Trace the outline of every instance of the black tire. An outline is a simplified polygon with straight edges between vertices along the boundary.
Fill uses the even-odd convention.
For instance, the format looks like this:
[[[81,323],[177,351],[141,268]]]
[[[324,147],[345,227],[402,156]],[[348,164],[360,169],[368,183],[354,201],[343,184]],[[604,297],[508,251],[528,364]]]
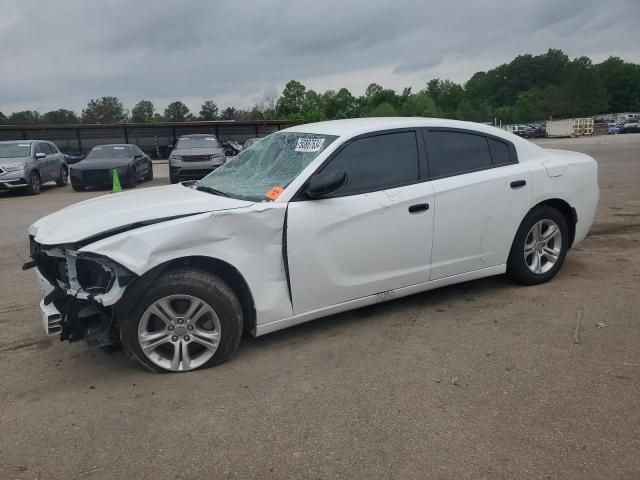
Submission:
[[[154,363],[144,354],[138,340],[138,327],[144,313],[148,307],[158,300],[171,295],[189,295],[205,302],[213,308],[220,322],[220,339],[217,349],[211,358],[196,369],[206,368],[221,364],[230,358],[236,351],[240,341],[243,329],[243,318],[241,305],[233,290],[219,277],[204,271],[203,270],[174,270],[166,272],[145,291],[129,314],[122,322],[120,326],[120,339],[124,350],[130,358],[152,372],[159,373],[173,372]]]
[[[28,195],[36,195],[40,194],[41,190],[41,180],[38,171],[32,171],[30,175],[28,180],[28,184],[24,192]]]
[[[129,172],[127,176],[127,180],[123,186],[126,188],[134,188],[137,186],[138,182],[138,173],[134,166]]]
[[[80,192],[85,190],[85,186],[74,184],[72,182],[72,187],[74,191]]]
[[[62,187],[66,186],[68,184],[69,178],[69,171],[67,166],[66,165],[62,165],[60,170],[60,174],[58,179],[56,181],[57,186]]]
[[[534,285],[544,283],[552,279],[561,268],[567,253],[569,240],[569,231],[566,218],[560,211],[550,206],[542,205],[529,212],[522,222],[517,232],[512,245],[507,264],[507,272],[512,279],[524,285]],[[540,221],[549,221],[555,223],[560,231],[560,239],[559,252],[555,261],[549,269],[540,273],[535,273],[529,265],[528,261],[525,257],[525,244],[527,240],[534,241],[529,235],[532,228]],[[546,242],[538,247],[546,247]],[[548,262],[547,257],[544,257],[545,262]]]
[[[174,175],[171,175],[170,173],[170,182],[171,184],[175,184],[179,182],[179,177]]]
[[[146,181],[150,181],[153,180],[154,176],[153,169],[153,165],[151,161],[149,161],[148,170],[144,177],[145,182]]]

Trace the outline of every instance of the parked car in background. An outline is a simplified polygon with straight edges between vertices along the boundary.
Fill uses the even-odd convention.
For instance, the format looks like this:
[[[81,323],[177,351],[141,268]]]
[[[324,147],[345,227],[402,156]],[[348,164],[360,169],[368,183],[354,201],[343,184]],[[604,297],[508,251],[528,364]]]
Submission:
[[[224,151],[218,140],[214,135],[208,134],[195,134],[182,136],[178,140],[174,148],[169,157],[169,167],[170,183],[177,183],[183,180],[200,179],[207,175],[217,168],[224,164],[226,160]]]
[[[640,133],[640,120],[639,120],[635,118],[630,118],[624,122],[620,128],[620,132],[618,133]]]
[[[245,141],[242,147],[244,151],[245,148],[246,149],[256,143],[262,139],[261,137],[253,137],[255,138],[250,138]]]
[[[608,124],[608,134],[618,134],[622,131],[621,130],[624,123],[620,122],[612,122]]]
[[[28,227],[31,260],[24,268],[34,267],[45,297],[40,304],[45,332],[70,341],[86,338],[92,346],[122,345],[129,357],[152,372],[185,371],[219,364],[232,357],[245,331],[257,336],[329,315],[452,284],[507,273],[516,281],[531,286],[549,281],[558,273],[570,248],[585,238],[592,224],[598,203],[597,163],[585,154],[546,149],[490,125],[439,119],[401,118],[366,118],[300,125],[272,134],[200,181],[95,198],[46,216]]]
[[[226,157],[233,157],[239,154],[243,150],[243,146],[237,142],[231,140],[227,140],[221,144],[224,151]]]
[[[98,187],[111,186],[113,181],[113,171],[117,172],[118,178],[124,188],[134,188],[140,180],[153,180],[153,165],[151,159],[136,145],[127,144],[97,145],[89,153],[84,160],[72,166],[70,176],[73,189],[77,191],[82,191],[87,187]]]
[[[20,141],[6,141],[0,142],[0,190],[22,190],[29,195],[36,195],[40,193],[42,184],[49,181],[55,181],[58,186],[65,186],[68,182],[69,172],[67,163],[64,156],[52,142],[38,140],[22,140]]]
[[[77,163],[85,158],[84,154],[80,152],[65,152],[64,155],[66,160],[69,165]]]
[[[515,124],[517,125],[512,125],[510,128],[511,132],[519,136],[523,136],[528,132],[530,128],[529,125],[523,124]]]

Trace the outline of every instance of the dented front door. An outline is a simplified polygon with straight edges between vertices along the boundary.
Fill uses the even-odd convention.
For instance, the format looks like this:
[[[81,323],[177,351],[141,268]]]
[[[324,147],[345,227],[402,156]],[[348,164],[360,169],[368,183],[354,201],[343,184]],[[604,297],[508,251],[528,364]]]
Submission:
[[[426,182],[387,190],[335,198],[291,202],[288,209],[287,230],[287,248],[294,314],[298,315],[374,294],[389,295],[387,291],[428,281],[432,239],[433,216],[432,211],[433,195],[431,183]]]

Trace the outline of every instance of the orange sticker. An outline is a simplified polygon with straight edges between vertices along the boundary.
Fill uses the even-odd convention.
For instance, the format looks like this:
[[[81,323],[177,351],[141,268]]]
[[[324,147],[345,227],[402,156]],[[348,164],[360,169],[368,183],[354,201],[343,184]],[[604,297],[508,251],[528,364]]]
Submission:
[[[279,197],[280,195],[284,190],[282,187],[277,186],[268,190],[265,194],[265,198],[273,201]]]

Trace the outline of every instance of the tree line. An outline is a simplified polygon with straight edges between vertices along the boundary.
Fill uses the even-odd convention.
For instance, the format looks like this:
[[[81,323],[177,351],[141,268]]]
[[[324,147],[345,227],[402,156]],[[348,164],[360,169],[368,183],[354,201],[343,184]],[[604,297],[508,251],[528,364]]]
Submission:
[[[280,94],[273,88],[267,90],[260,102],[247,110],[231,106],[221,109],[214,100],[205,100],[196,115],[181,101],[172,102],[160,114],[150,100],[140,100],[129,112],[118,98],[108,96],[90,100],[80,115],[68,109],[59,109],[42,114],[30,110],[12,113],[6,117],[0,111],[0,124],[17,124],[132,123],[175,122],[203,120],[230,120],[299,119],[307,122],[368,116],[414,116],[441,117],[483,122],[490,122],[496,119],[504,123],[515,123],[556,118],[580,117],[610,112],[640,111],[640,66],[613,56],[596,65],[587,57],[570,58],[560,50],[549,49],[545,54],[535,55],[526,54],[486,72],[477,72],[464,84],[437,78],[429,80],[421,90],[414,92],[410,86],[399,92],[372,82],[361,96],[355,96],[346,88],[319,93],[295,80],[289,81]]]

